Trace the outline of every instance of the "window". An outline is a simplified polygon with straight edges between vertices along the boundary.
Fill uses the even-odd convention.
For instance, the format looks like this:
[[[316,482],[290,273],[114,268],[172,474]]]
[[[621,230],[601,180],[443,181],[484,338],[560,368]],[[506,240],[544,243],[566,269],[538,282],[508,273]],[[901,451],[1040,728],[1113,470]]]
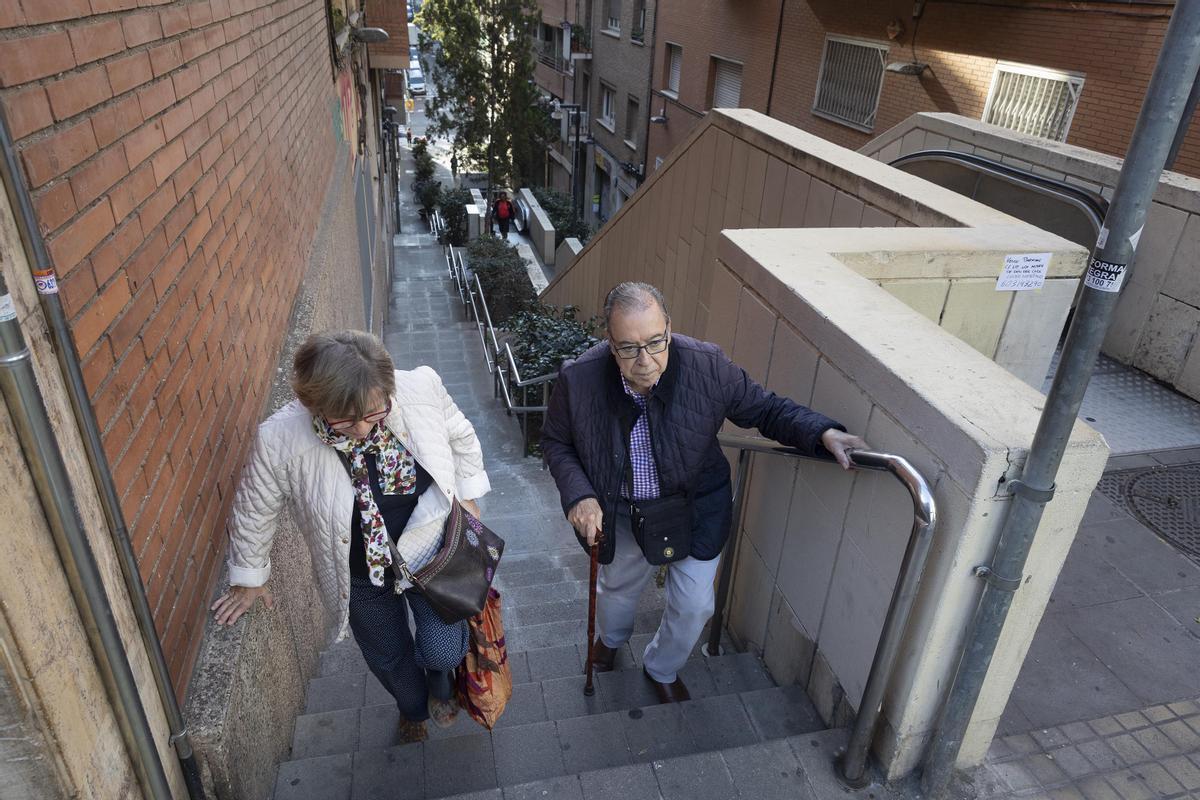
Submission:
[[[633,26],[631,32],[631,40],[639,43],[644,42],[646,13],[646,5],[645,0],[636,0],[634,7],[633,22]]]
[[[1000,62],[996,68],[982,120],[1022,133],[1058,141],[1065,141],[1084,82],[1084,76],[1077,73],[1068,73],[1024,65]]]
[[[887,46],[840,37],[828,36],[826,40],[813,110],[814,114],[869,132],[874,127],[885,70]]]
[[[666,90],[676,97],[678,97],[681,76],[682,62],[682,50],[681,46],[673,44],[667,44],[667,85]]]
[[[600,122],[611,131],[615,130],[615,100],[616,94],[613,88],[605,84],[601,84],[601,107]]]
[[[713,57],[712,79],[711,90],[709,94],[709,108],[739,108],[742,79],[742,65],[731,61]]]
[[[604,28],[609,31],[619,33],[621,28],[621,0],[605,0],[604,10],[605,18]]]
[[[636,150],[636,133],[639,111],[639,102],[637,98],[630,96],[627,99],[627,106],[625,123],[624,128],[624,141]]]
[[[538,45],[538,57],[541,62],[557,70],[564,71],[566,67],[562,47],[563,43],[561,29],[542,23],[540,27]]]

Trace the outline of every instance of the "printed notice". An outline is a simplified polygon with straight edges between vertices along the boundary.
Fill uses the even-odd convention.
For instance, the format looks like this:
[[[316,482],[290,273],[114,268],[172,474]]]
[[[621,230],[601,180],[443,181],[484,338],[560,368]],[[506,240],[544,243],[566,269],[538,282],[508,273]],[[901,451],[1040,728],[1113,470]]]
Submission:
[[[1029,253],[1027,254],[1010,254],[1005,257],[1004,267],[996,285],[996,291],[1018,291],[1039,289],[1043,287],[1050,259],[1052,253]]]
[[[1127,265],[1107,262],[1092,257],[1086,274],[1084,284],[1090,288],[1107,292],[1118,292],[1122,285]]]
[[[10,321],[16,318],[15,304],[10,293],[0,294],[0,322]]]

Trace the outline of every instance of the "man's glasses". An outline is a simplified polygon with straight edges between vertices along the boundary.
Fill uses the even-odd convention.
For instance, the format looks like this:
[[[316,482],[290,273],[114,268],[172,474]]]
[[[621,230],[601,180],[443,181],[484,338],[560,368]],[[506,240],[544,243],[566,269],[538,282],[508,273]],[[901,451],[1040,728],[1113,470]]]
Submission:
[[[360,421],[374,424],[386,418],[391,410],[391,405],[390,400],[384,409],[367,414],[359,420],[351,418],[347,419],[331,420],[325,419],[330,428],[337,431],[347,430],[355,426]]]
[[[643,345],[625,345],[614,348],[614,352],[620,357],[624,359],[633,359],[637,358],[642,350],[651,355],[656,355],[662,353],[667,349],[669,342],[669,335],[665,333],[660,337],[653,340]]]

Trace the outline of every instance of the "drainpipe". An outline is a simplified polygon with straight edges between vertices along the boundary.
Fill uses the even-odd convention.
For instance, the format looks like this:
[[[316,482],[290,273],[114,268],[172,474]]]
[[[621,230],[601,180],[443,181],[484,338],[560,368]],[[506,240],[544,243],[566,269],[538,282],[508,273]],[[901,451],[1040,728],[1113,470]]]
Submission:
[[[1176,3],[1099,239],[1088,266],[1083,291],[1063,349],[1063,353],[1020,479],[1008,482],[1013,499],[990,565],[975,567],[974,574],[985,582],[953,683],[932,736],[932,744],[924,764],[923,787],[931,797],[941,796],[952,778],[957,758],[1015,592],[1024,582],[1023,571],[1044,507],[1054,494],[1054,481],[1123,282],[1134,260],[1137,243],[1200,64],[1200,0]]]
[[[652,107],[654,94],[653,83],[654,64],[656,60],[657,30],[657,20],[659,4],[662,0],[654,0],[654,10],[651,15],[650,24],[651,36],[647,37],[649,41],[645,43],[650,55],[645,98],[645,113],[646,117],[645,136],[642,148],[643,164],[639,184],[644,183],[652,167],[650,163],[649,142],[651,128],[650,117],[654,116]],[[643,30],[644,38],[647,32]]]
[[[116,488],[103,447],[100,431],[82,373],[79,359],[57,288],[53,266],[36,220],[31,198],[19,167],[6,118],[0,112],[0,179],[7,189],[27,255],[35,268],[40,300],[95,484],[97,488],[127,592],[145,647],[158,693],[166,714],[172,744],[178,756],[191,800],[204,800],[205,796],[198,767],[140,575]]]
[[[775,44],[770,76],[768,95],[766,106],[766,115],[770,116],[771,112],[778,60],[780,51],[786,4],[786,0],[781,0],[780,5]]]
[[[1173,140],[1164,168],[1168,170],[1172,168],[1185,139],[1192,119],[1200,102],[1200,73],[1197,73],[1192,83],[1191,90],[1184,109],[1180,125]]]
[[[37,383],[31,356],[16,318],[13,302],[4,279],[0,274],[0,391],[4,396],[67,577],[67,581],[107,689],[132,762],[146,797],[156,800],[171,800],[171,791],[121,638],[75,499],[68,472]]]

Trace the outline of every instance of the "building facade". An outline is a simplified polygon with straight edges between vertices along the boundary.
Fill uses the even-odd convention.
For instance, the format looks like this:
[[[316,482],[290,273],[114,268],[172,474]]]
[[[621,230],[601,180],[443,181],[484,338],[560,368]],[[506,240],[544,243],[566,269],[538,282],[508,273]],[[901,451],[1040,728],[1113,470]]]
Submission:
[[[977,2],[944,3],[873,0],[847,5],[828,0],[783,0],[778,4],[732,5],[710,1],[661,0],[653,79],[655,103],[664,105],[668,122],[651,128],[650,161],[662,158],[682,141],[706,109],[736,100],[739,107],[752,108],[855,150],[918,111],[952,112],[1113,155],[1121,155],[1127,147],[1172,8],[1172,1],[1067,3],[1056,0],[1031,6]],[[1185,174],[1200,175],[1200,132],[1192,130],[1174,167]]]

